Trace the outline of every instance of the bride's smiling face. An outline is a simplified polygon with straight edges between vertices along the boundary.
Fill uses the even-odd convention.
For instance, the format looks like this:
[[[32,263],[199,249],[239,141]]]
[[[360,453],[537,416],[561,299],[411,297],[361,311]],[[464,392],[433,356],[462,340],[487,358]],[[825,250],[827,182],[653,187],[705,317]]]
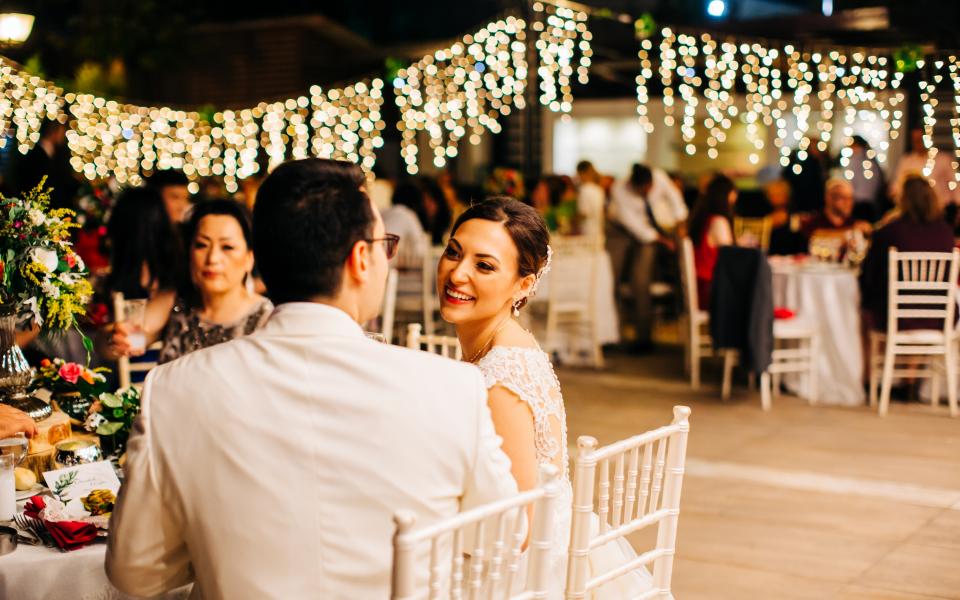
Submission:
[[[510,307],[516,298],[525,296],[533,280],[533,276],[520,277],[518,273],[518,250],[505,226],[498,222],[475,218],[462,223],[450,239],[438,266],[437,283],[441,315],[448,323],[458,324],[492,318]]]

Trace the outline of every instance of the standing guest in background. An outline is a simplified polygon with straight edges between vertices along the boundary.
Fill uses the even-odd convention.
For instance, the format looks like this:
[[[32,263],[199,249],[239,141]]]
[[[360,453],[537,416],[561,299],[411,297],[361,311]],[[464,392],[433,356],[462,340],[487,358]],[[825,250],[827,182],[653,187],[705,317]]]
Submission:
[[[483,378],[475,366],[370,340],[358,325],[377,316],[394,247],[371,200],[334,160],[306,159],[279,165],[261,185],[255,211],[254,248],[266,284],[280,306],[264,328],[255,334],[188,355],[151,372],[143,389],[142,411],[128,442],[124,484],[111,517],[106,563],[107,576],[120,591],[135,596],[153,596],[194,581],[194,596],[207,600],[358,599],[389,597],[395,510],[415,512],[418,527],[426,527],[471,508],[515,496],[518,490],[491,419]]]
[[[611,189],[610,215],[606,230],[606,245],[611,257],[616,282],[629,284],[632,294],[632,311],[624,298],[620,298],[621,322],[632,324],[635,332],[634,350],[640,352],[648,351],[651,347],[653,312],[652,299],[650,290],[658,248],[662,246],[673,251],[674,245],[672,238],[659,229],[650,206],[649,200],[654,184],[653,172],[646,165],[634,164],[630,178],[616,182]]]
[[[171,223],[177,224],[185,221],[190,206],[189,181],[185,174],[181,171],[176,169],[167,169],[157,171],[147,179],[147,187],[153,188],[161,195],[166,211]]]
[[[857,220],[854,215],[854,190],[850,182],[844,179],[832,178],[827,183],[825,187],[825,202],[824,209],[807,220],[802,227],[803,236],[808,240],[819,231],[843,231],[855,228],[859,229],[865,233],[869,233],[871,229],[870,223]]]
[[[66,133],[68,129],[67,125],[56,120],[46,119],[40,124],[38,141],[27,154],[12,162],[11,169],[7,175],[8,182],[7,193],[12,196],[19,196],[37,186],[43,177],[47,177],[45,187],[53,189],[50,195],[50,207],[77,210],[76,197],[79,186],[69,163],[70,153],[67,143]]]
[[[737,199],[737,191],[731,179],[723,175],[716,175],[707,186],[705,193],[698,198],[692,212],[688,226],[690,238],[694,245],[694,256],[697,284],[698,302],[701,310],[708,310],[710,306],[710,292],[712,287],[713,275],[720,247],[732,245],[734,241],[732,223],[733,207]]]
[[[876,222],[884,212],[887,203],[885,195],[886,189],[884,174],[876,158],[875,153],[863,137],[854,135],[851,139],[847,157],[849,161],[845,167],[846,179],[851,181],[854,201],[853,214],[856,219],[870,223]]]
[[[575,192],[571,181],[559,176],[550,174],[542,176],[530,193],[530,203],[537,211],[545,221],[550,231],[567,234],[572,233],[573,229],[573,222],[577,213]]]
[[[789,184],[792,191],[793,210],[800,213],[813,213],[821,210],[824,205],[824,187],[829,169],[829,158],[825,152],[820,149],[818,139],[810,138],[802,159],[799,151],[794,151],[789,165],[782,170],[782,176]]]
[[[956,180],[956,170],[953,166],[953,157],[950,151],[942,149],[937,152],[932,164],[932,170],[928,178],[932,181],[937,200],[941,208],[946,211],[956,211],[955,207],[960,203],[960,187]],[[913,128],[910,133],[910,140],[911,152],[903,155],[898,164],[890,188],[890,194],[894,201],[898,202],[902,194],[904,185],[909,176],[923,176],[928,162],[928,152],[924,139],[924,130],[919,128]],[[948,219],[948,222],[953,223],[955,219]]]
[[[865,324],[876,330],[885,330],[887,321],[888,283],[888,252],[892,247],[902,252],[952,252],[954,245],[953,229],[942,219],[942,211],[934,189],[924,177],[908,176],[903,184],[899,202],[901,216],[874,232],[869,250],[862,264],[859,281]],[[900,324],[903,329],[942,328],[943,324],[916,319],[903,319]]]
[[[189,282],[181,286],[176,302],[164,324],[159,362],[168,362],[188,353],[252,333],[266,322],[273,308],[269,300],[251,291],[248,285],[253,269],[252,236],[249,216],[242,204],[229,200],[213,200],[196,205],[187,224]],[[123,322],[115,325],[109,352],[114,356],[135,355],[138,351],[131,346],[129,331]],[[146,331],[146,346],[160,337],[151,331]]]
[[[577,190],[577,210],[580,220],[580,233],[587,236],[598,237],[603,235],[605,223],[606,194],[600,183],[602,178],[591,162],[583,160],[577,166],[577,175],[579,183]]]
[[[770,211],[771,229],[768,254],[773,255],[788,255],[804,253],[807,248],[807,240],[799,229],[799,219],[792,217],[790,210],[791,191],[789,185],[783,178],[768,183],[764,190]]]
[[[451,212],[440,187],[431,178],[422,177],[417,180],[417,185],[421,188],[424,208],[422,223],[424,230],[430,235],[432,245],[442,245],[451,226]]]
[[[425,231],[422,224],[426,221],[423,189],[413,180],[402,182],[395,188],[390,207],[382,211],[382,217],[387,230],[400,236],[401,241],[398,257],[402,257],[401,263],[406,266],[419,264],[426,250]]]

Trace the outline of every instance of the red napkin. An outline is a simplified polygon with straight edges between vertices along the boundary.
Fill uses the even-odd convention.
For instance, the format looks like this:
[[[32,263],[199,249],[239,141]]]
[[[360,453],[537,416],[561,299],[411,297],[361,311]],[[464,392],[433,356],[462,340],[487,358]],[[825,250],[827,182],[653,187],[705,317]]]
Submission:
[[[774,309],[774,319],[785,320],[795,317],[796,313],[789,309],[782,307],[778,307]]]
[[[59,547],[68,550],[78,549],[94,541],[97,537],[97,527],[89,523],[76,521],[59,521],[55,522],[43,520],[45,527]],[[40,518],[39,514],[45,507],[45,502],[42,496],[37,495],[32,497],[25,506],[24,513],[34,518]]]

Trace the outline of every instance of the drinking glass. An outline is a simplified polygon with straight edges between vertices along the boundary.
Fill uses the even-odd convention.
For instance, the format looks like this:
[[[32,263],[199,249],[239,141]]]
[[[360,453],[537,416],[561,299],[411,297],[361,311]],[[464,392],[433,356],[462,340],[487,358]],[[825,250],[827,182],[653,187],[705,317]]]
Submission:
[[[123,320],[129,328],[129,332],[128,340],[132,350],[136,353],[143,353],[146,349],[145,318],[145,312],[147,303],[146,299],[125,300]]]
[[[14,456],[10,454],[0,455],[0,521],[7,521],[12,520],[16,510],[16,498],[14,469],[16,465]]]
[[[0,439],[0,455],[9,455],[13,456],[15,466],[19,466],[23,461],[27,455],[28,451],[28,440],[26,436],[23,432],[19,432],[8,438]]]
[[[382,343],[388,343],[386,337],[382,333],[376,332],[364,331],[364,335],[369,339]]]

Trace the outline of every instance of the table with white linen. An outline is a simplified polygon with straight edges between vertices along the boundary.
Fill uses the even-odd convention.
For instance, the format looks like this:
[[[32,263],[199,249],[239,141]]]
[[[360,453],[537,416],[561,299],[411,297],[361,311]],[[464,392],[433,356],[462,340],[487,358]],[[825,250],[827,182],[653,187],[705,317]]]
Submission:
[[[596,280],[596,286],[589,292],[593,294],[596,307],[596,323],[598,340],[601,345],[618,343],[620,339],[619,326],[615,296],[612,260],[608,252],[604,250],[598,253]],[[589,356],[590,348],[590,338],[581,332],[573,332],[561,328],[558,334],[558,345],[567,351],[559,352],[561,360],[567,363],[579,363],[582,356]],[[536,304],[548,302],[551,277],[555,277],[556,273],[547,273],[539,284],[536,294],[530,301]],[[534,332],[542,340],[545,323],[534,321]],[[580,278],[578,282],[586,286],[588,280]]]
[[[817,402],[823,404],[858,406],[865,404],[865,395],[862,382],[863,368],[863,349],[861,343],[861,325],[859,291],[856,272],[843,266],[815,262],[797,263],[790,258],[770,260],[773,273],[773,294],[775,306],[787,308],[797,313],[797,318],[815,327],[819,338],[819,350],[816,362],[818,382]],[[804,375],[785,375],[783,379],[788,389],[805,397],[808,377]]]

